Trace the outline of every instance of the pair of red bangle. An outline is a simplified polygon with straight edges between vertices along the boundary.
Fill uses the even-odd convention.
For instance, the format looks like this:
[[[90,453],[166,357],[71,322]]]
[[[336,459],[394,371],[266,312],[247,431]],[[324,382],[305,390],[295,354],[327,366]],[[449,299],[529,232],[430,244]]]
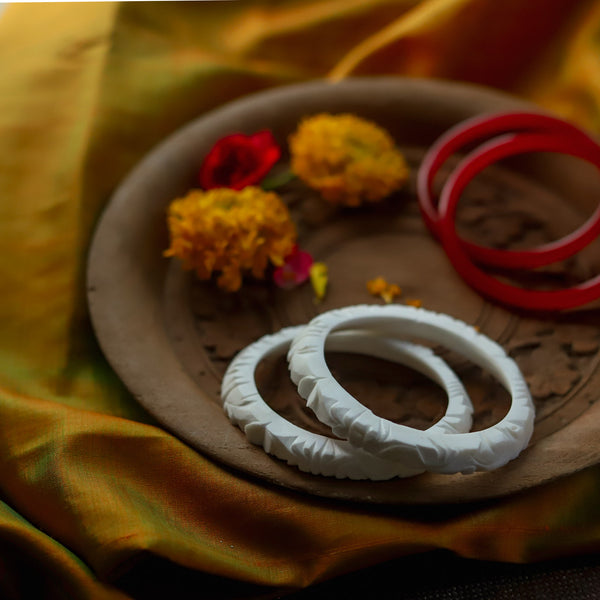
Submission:
[[[536,151],[568,154],[582,159],[600,168],[600,145],[580,129],[560,119],[536,113],[513,112],[473,118],[452,128],[436,141],[424,158],[418,171],[417,188],[421,212],[428,227],[440,241],[454,267],[467,283],[482,294],[509,306],[536,311],[557,311],[579,306],[600,298],[600,275],[572,288],[560,290],[529,290],[502,282],[487,273],[477,265],[515,269],[533,269],[566,259],[584,248],[600,235],[600,205],[584,225],[564,238],[539,247],[527,250],[503,250],[483,247],[461,239],[456,232],[455,217],[459,199],[469,181],[488,166],[506,157]],[[481,145],[463,159],[444,183],[437,207],[432,190],[433,180],[437,172],[450,156],[468,143],[482,141]]]

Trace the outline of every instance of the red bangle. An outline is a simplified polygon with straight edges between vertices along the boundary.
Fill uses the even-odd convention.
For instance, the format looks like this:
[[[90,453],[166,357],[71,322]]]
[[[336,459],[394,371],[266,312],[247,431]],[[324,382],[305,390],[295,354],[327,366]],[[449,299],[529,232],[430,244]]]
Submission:
[[[600,156],[600,147],[592,138],[576,127],[562,120],[542,114],[518,112],[520,113],[504,113],[492,116],[475,117],[452,128],[437,140],[427,153],[420,166],[417,178],[417,191],[421,212],[427,225],[434,235],[438,235],[439,217],[432,190],[433,180],[438,170],[451,155],[466,144],[483,139],[495,134],[522,131],[549,133],[572,140],[586,149],[586,155],[581,157],[600,167],[596,156]],[[506,268],[533,268],[546,265],[569,257],[588,244],[586,231],[598,225],[590,222],[600,218],[600,214],[595,213],[585,225],[565,238],[538,248],[517,251],[488,248],[462,240],[468,255],[481,264]]]
[[[600,149],[595,149],[572,136],[521,133],[501,137],[488,142],[467,156],[458,166],[448,179],[442,191],[438,211],[438,233],[444,249],[457,272],[477,291],[506,305],[526,309],[542,311],[557,311],[579,306],[600,298],[600,275],[581,284],[565,290],[529,290],[504,283],[487,274],[473,263],[462,241],[457,234],[454,221],[458,202],[464,189],[471,179],[485,167],[500,159],[517,154],[536,151],[564,153],[585,159],[600,167]],[[571,248],[583,247],[596,238],[600,229],[600,209],[596,209],[593,218],[577,231],[576,244],[569,241],[573,234],[548,246],[564,246],[566,239]],[[545,252],[554,258],[560,253],[555,248],[544,246]]]

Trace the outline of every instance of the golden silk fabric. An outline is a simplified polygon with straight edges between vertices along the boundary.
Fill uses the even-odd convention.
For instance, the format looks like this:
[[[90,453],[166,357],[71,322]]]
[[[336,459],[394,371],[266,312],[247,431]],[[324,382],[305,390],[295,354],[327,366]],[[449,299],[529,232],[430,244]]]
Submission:
[[[593,468],[518,496],[463,509],[416,512],[339,504],[275,489],[232,475],[158,427],[130,396],[99,352],[88,320],[84,282],[86,254],[94,224],[112,190],[143,154],[170,132],[213,107],[255,90],[315,78],[381,74],[438,77],[482,83],[525,96],[597,132],[600,128],[600,1],[560,0],[281,0],[225,2],[97,3],[9,5],[0,18],[0,457],[0,595],[11,598],[32,587],[31,572],[44,592],[57,597],[127,598],[115,579],[136,564],[163,559],[187,569],[251,583],[278,586],[302,586],[370,564],[427,549],[446,548],[468,557],[505,561],[528,561],[600,549],[600,469]],[[148,569],[150,583],[157,571]]]

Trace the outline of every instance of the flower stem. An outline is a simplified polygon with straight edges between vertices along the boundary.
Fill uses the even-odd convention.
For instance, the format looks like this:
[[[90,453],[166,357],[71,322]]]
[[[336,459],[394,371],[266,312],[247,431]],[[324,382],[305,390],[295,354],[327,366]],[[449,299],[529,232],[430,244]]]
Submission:
[[[271,175],[269,175],[262,180],[260,186],[263,190],[268,191],[273,190],[286,184],[290,182],[296,178],[296,176],[290,169],[285,169],[284,171]]]

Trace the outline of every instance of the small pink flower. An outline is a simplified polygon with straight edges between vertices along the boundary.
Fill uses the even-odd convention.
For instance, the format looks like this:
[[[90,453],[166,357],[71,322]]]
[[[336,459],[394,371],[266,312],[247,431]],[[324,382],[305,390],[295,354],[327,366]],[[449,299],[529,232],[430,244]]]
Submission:
[[[286,289],[296,287],[308,279],[310,274],[310,269],[313,263],[313,258],[309,253],[299,249],[296,244],[291,252],[286,258],[284,264],[274,270],[273,275],[273,280],[277,286]]]

